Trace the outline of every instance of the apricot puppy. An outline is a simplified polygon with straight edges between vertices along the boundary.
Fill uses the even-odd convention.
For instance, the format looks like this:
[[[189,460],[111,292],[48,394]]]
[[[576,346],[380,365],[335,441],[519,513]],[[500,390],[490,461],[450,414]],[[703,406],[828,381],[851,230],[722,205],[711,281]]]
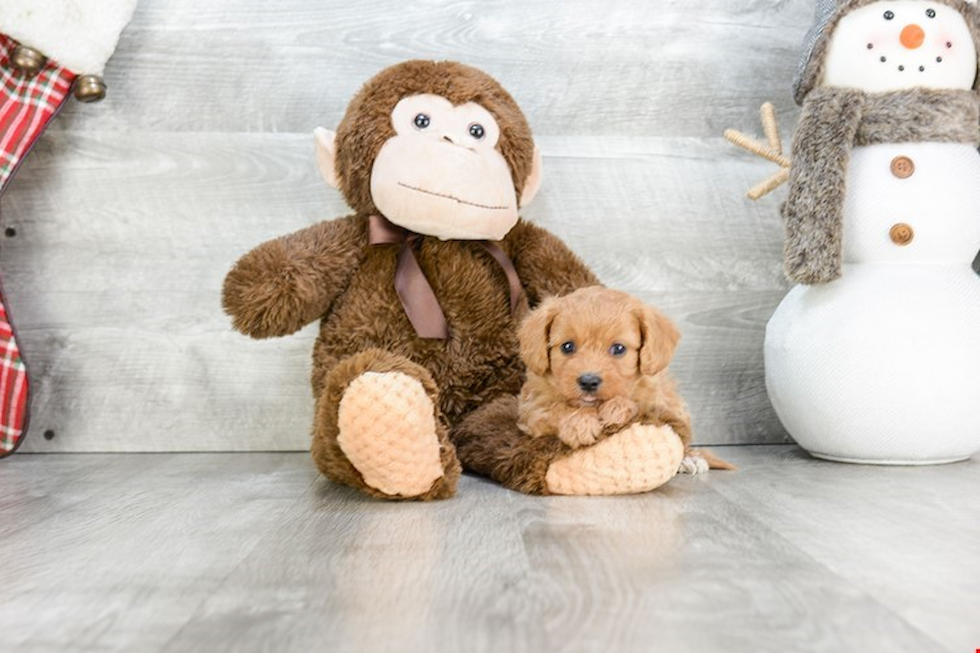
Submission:
[[[520,395],[519,428],[533,437],[554,435],[573,448],[587,446],[635,421],[658,425],[669,425],[682,440],[686,451],[682,471],[705,471],[708,467],[731,468],[727,463],[708,454],[690,450],[691,431],[689,414],[666,370],[681,336],[667,316],[626,293],[598,286],[578,290],[566,296],[547,299],[525,319],[519,330],[521,355],[527,367],[527,378]]]

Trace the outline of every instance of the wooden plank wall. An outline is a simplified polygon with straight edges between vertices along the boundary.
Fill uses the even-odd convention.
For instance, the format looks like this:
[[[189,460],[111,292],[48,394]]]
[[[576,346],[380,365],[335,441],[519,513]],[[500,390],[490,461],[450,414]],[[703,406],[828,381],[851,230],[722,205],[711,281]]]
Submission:
[[[766,321],[788,287],[781,274],[780,193],[755,205],[744,199],[743,191],[772,172],[771,166],[731,147],[720,136],[727,126],[758,133],[758,106],[772,99],[787,134],[797,117],[789,91],[801,41],[813,14],[811,0],[710,0],[692,2],[621,0],[371,1],[143,0],[106,71],[109,96],[101,105],[71,105],[44,136],[3,199],[2,226],[17,231],[0,243],[6,287],[36,384],[30,451],[286,450],[307,448],[312,409],[308,378],[314,327],[285,339],[257,343],[233,332],[220,308],[221,279],[238,256],[266,239],[348,212],[340,196],[321,182],[314,166],[311,132],[318,125],[334,127],[358,86],[382,67],[409,58],[457,59],[497,76],[523,106],[543,150],[546,178],[542,191],[525,215],[560,235],[595,268],[605,283],[636,293],[674,316],[685,336],[673,368],[695,416],[696,439],[702,443],[766,443],[787,441],[765,397],[761,346]]]

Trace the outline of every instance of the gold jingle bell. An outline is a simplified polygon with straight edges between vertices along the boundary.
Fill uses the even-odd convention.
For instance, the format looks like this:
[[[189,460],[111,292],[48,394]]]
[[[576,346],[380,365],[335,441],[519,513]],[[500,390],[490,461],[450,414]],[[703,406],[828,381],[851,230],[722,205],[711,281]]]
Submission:
[[[75,80],[74,91],[74,95],[77,100],[84,103],[88,103],[101,101],[106,96],[106,86],[101,77],[94,75],[81,75]]]
[[[12,65],[22,73],[29,78],[34,76],[43,69],[47,62],[47,58],[39,51],[30,47],[23,45],[17,45],[14,49],[11,58]]]

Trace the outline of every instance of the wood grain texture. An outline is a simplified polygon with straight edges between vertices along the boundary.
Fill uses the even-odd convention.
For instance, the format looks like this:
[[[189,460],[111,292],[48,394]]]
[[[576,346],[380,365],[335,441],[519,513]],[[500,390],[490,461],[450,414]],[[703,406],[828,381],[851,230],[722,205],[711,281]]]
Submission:
[[[771,166],[729,146],[720,135],[730,125],[752,133],[761,101],[773,99],[788,134],[797,114],[789,92],[798,47],[813,12],[808,0],[683,3],[655,2],[430,2],[411,6],[389,0],[358,4],[291,0],[272,4],[250,0],[204,3],[185,0],[142,0],[106,72],[109,98],[100,105],[71,105],[46,133],[3,198],[1,227],[17,230],[0,247],[0,266],[35,383],[33,423],[24,451],[153,451],[306,450],[313,407],[308,381],[315,326],[289,338],[256,343],[234,333],[220,310],[221,279],[238,257],[263,241],[349,212],[339,195],[324,186],[314,168],[311,130],[318,124],[334,127],[358,85],[387,64],[413,57],[452,58],[478,65],[499,78],[525,108],[544,154],[545,185],[526,215],[565,239],[608,283],[655,303],[677,321],[684,335],[673,369],[694,414],[695,438],[700,443],[770,443],[788,440],[766,400],[762,364],[764,324],[787,288],[781,270],[780,193],[753,205],[743,192],[772,172]]]
[[[8,562],[0,567],[0,650],[201,651],[576,651],[945,652],[971,650],[980,638],[975,587],[980,580],[980,501],[975,492],[980,462],[915,469],[841,465],[815,461],[794,446],[740,447],[716,451],[741,465],[740,472],[678,477],[652,494],[596,498],[524,496],[471,476],[461,479],[459,497],[435,504],[394,504],[374,501],[318,477],[307,454],[19,455],[6,462],[0,480],[0,544]]]
[[[394,0],[374,0],[355,4],[341,2],[234,0],[206,3],[189,0],[142,0],[104,74],[110,95],[101,107],[70,107],[57,129],[98,130],[309,132],[318,124],[336,125],[358,87],[381,68],[411,58],[461,60],[488,71],[514,94],[538,134],[559,135],[716,136],[732,125],[754,126],[759,104],[773,99],[781,113],[792,110],[790,85],[813,10],[808,0],[707,0],[699,3],[567,0],[503,1],[453,0],[410,4]]]
[[[193,614],[200,599],[214,591],[251,550],[257,535],[272,526],[281,510],[300,493],[316,473],[286,453],[224,459],[213,457],[176,457],[168,454],[151,456],[79,456],[69,459],[26,457],[24,463],[5,468],[0,486],[4,487],[0,536],[16,564],[6,564],[0,573],[5,589],[0,619],[2,648],[6,650],[158,650]],[[45,496],[46,502],[27,511],[19,508],[23,495]],[[7,497],[15,497],[12,511]]]
[[[715,486],[719,493],[740,506],[750,506],[753,517],[834,574],[848,579],[854,586],[920,632],[929,634],[938,644],[925,650],[971,650],[980,639],[980,620],[965,615],[980,615],[980,596],[975,589],[980,583],[980,504],[973,499],[980,474],[980,462],[933,467],[903,467],[885,468],[817,462],[798,448],[774,447],[757,456],[758,449],[730,450],[736,463],[746,465],[752,472],[734,482],[726,476]]]
[[[259,242],[347,212],[340,197],[317,179],[309,136],[288,134],[111,134],[50,133],[31,158],[25,175],[4,199],[4,222],[18,233],[4,243],[3,264],[6,284],[35,381],[34,429],[57,434],[51,442],[33,436],[24,444],[28,451],[142,451],[306,449],[312,409],[308,378],[315,326],[282,340],[255,342],[234,333],[219,307],[222,278],[235,259]],[[606,283],[635,293],[671,314],[686,334],[673,367],[692,409],[699,442],[782,441],[785,437],[767,403],[761,369],[762,334],[765,322],[785,290],[779,264],[780,228],[774,211],[730,199],[765,167],[738,161],[719,177],[717,159],[726,151],[722,139],[545,138],[541,139],[549,179],[527,216],[560,235],[593,266]]]

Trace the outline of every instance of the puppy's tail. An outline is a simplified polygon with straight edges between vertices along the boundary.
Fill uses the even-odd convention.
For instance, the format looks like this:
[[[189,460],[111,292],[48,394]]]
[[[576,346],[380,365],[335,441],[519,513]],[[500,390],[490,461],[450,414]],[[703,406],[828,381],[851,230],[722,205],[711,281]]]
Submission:
[[[733,471],[738,469],[737,466],[717,456],[706,449],[690,449],[687,455],[689,456],[702,458],[708,465],[709,469],[729,470]]]

